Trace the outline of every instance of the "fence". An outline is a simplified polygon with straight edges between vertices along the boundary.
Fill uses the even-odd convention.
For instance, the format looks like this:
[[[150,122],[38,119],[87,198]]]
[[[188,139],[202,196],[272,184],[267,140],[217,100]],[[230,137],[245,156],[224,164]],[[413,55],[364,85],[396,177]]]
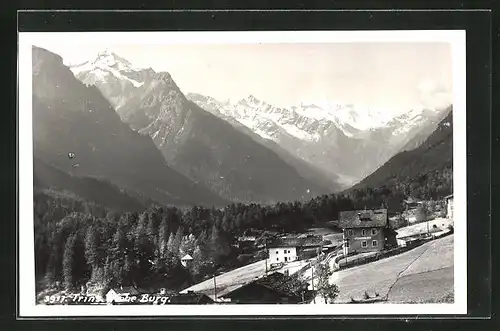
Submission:
[[[400,254],[423,244],[426,240],[421,240],[417,241],[413,241],[412,245],[394,248],[389,250],[378,252],[373,255],[361,257],[353,257],[353,259],[346,261],[348,262],[343,263],[342,259],[346,259],[346,255],[341,255],[337,257],[334,261],[336,269],[345,269],[368,263],[369,262],[377,261],[377,260]],[[347,256],[348,257],[358,255],[356,254],[351,254]]]
[[[444,232],[438,234],[425,237],[414,238],[412,241],[408,242],[406,246],[403,246],[379,252],[374,255],[363,257],[354,258],[342,264],[342,259],[346,258],[346,255],[341,255],[337,256],[334,260],[334,265],[336,269],[345,269],[375,261],[380,259],[389,257],[403,253],[419,246],[429,241],[440,238],[444,237],[453,233],[451,229],[450,231]],[[347,255],[347,257],[358,255],[354,252]]]

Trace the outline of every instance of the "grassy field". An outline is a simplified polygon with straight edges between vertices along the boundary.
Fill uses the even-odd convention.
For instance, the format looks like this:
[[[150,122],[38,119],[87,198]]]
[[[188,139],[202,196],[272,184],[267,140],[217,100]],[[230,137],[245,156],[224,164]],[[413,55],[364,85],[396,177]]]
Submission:
[[[407,252],[378,261],[336,272],[331,276],[331,282],[338,285],[340,292],[336,302],[343,303],[351,302],[351,298],[357,300],[362,299],[366,293],[371,297],[375,297],[377,293],[381,297],[387,296],[389,302],[404,302],[424,300],[436,300],[453,292],[453,234],[446,237],[432,241]]]
[[[257,262],[241,267],[220,275],[216,276],[217,297],[220,297],[245,284],[250,282],[255,279],[264,276],[266,273],[266,268],[265,259]],[[214,282],[213,277],[207,280],[183,290],[181,293],[187,293],[187,291],[191,290],[195,292],[199,292],[204,293],[213,298],[214,296]],[[301,261],[297,261],[286,264],[283,268],[277,269],[273,269],[272,272],[276,271],[283,272],[288,269],[290,274],[292,274],[307,264],[309,260],[303,260]],[[270,268],[269,263],[267,268]]]

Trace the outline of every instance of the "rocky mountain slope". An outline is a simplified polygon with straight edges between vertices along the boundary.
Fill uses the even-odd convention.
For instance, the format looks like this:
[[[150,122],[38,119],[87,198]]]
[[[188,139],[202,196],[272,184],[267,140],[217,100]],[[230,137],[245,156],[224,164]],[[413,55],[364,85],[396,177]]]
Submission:
[[[396,153],[417,134],[424,139],[430,132],[421,129],[434,126],[444,117],[446,110],[415,109],[395,117],[383,112],[357,108],[353,105],[344,105],[325,102],[316,104],[312,103],[304,103],[284,108],[271,105],[251,95],[244,99],[220,101],[198,94],[189,94],[188,97],[202,107],[217,116],[232,122],[241,124],[268,141],[273,141],[294,156],[316,166],[330,176],[337,176],[346,184],[360,180],[373,171]]]
[[[381,167],[357,184],[351,189],[364,188],[379,188],[383,186],[401,191],[408,195],[414,191],[425,190],[441,195],[450,193],[453,176],[453,122],[452,111],[442,120],[432,134],[418,147],[409,151],[403,151],[394,156]]]
[[[428,120],[423,123],[423,125],[416,127],[415,134],[411,135],[414,136],[408,141],[406,143],[400,151],[409,151],[418,147],[437,129],[442,120],[444,120],[452,111],[452,105],[443,111],[438,113],[437,116],[430,117]]]
[[[214,194],[202,185],[195,183],[169,167],[149,137],[136,133],[123,123],[110,104],[96,87],[83,85],[64,64],[61,57],[44,49],[34,47],[32,55],[33,65],[33,123],[34,151],[35,157],[57,168],[74,176],[89,177],[106,180],[120,187],[141,193],[161,203],[180,205],[202,204],[207,205],[224,205],[227,201]],[[74,153],[74,159],[68,159],[68,153]]]
[[[391,157],[400,151],[415,148],[426,139],[449,110],[416,108],[395,116],[381,110],[376,110],[326,101],[305,102],[285,107],[277,107],[259,99],[252,95],[238,100],[229,99],[221,101],[208,96],[191,93],[186,96],[188,100],[192,101],[201,108],[229,123],[239,131],[249,136],[255,141],[276,153],[305,179],[333,191],[353,185],[374,171]],[[157,114],[153,112],[151,105],[155,102],[150,93],[159,77],[152,69],[135,68],[130,62],[111,52],[102,52],[94,60],[72,67],[73,71],[81,81],[97,86],[109,100],[113,101],[122,120],[130,124],[134,130],[140,130],[149,126]],[[173,80],[168,76],[166,89],[177,92],[169,95],[163,94],[172,103],[179,103],[180,99],[176,95],[181,93]],[[146,108],[145,112],[136,110],[141,107]],[[148,100],[143,99],[143,95],[150,95]],[[148,132],[153,136],[158,131]]]

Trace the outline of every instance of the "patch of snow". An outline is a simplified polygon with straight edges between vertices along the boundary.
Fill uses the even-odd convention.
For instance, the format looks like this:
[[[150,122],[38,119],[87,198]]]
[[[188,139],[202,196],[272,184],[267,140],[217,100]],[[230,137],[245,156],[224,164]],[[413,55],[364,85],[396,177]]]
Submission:
[[[126,80],[133,84],[135,87],[139,87],[143,85],[143,82],[139,82],[122,74],[121,71],[130,72],[143,70],[134,67],[126,60],[113,53],[109,53],[106,51],[98,54],[97,58],[93,61],[88,61],[78,65],[71,66],[70,69],[73,73],[75,75],[88,72],[95,76],[96,80],[103,81],[106,76],[110,74],[121,80]]]
[[[158,135],[160,131],[160,129],[158,129],[152,136],[153,141]]]
[[[273,138],[264,131],[260,129],[256,128],[258,129],[256,129],[253,131],[261,137],[265,139],[272,140]]]
[[[287,133],[297,138],[304,140],[312,141],[316,141],[319,140],[319,135],[317,134],[312,135],[303,130],[302,130],[291,124],[284,124],[278,123],[282,128],[286,130]]]

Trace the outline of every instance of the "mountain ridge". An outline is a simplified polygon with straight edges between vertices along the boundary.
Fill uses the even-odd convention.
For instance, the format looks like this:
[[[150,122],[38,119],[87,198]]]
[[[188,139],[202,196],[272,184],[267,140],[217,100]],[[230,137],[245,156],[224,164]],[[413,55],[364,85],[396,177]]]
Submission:
[[[138,199],[128,194],[111,183],[91,177],[77,177],[63,171],[49,164],[37,157],[34,157],[34,188],[45,189],[50,189],[62,192],[70,192],[87,201],[92,201],[100,205],[105,206],[118,211],[141,211],[147,206]]]
[[[414,191],[418,192],[423,191],[431,192],[433,198],[441,197],[452,192],[453,168],[453,113],[451,109],[447,116],[439,123],[437,127],[432,133],[421,145],[414,149],[407,151],[403,151],[395,155],[381,167],[347,191],[351,191],[356,189],[369,188],[391,187],[402,191],[407,195],[411,195]],[[432,198],[428,195],[426,198]]]
[[[225,205],[227,201],[219,197],[201,185],[195,183],[169,167],[149,137],[138,134],[121,121],[119,116],[97,87],[87,86],[80,82],[63,62],[61,57],[41,48],[33,47],[33,93],[34,153],[36,157],[64,171],[78,175],[106,179],[118,186],[134,191],[138,191],[161,203],[183,206],[198,203],[205,205]],[[66,158],[69,152],[75,153],[75,162],[80,163],[79,167],[73,168],[73,164]]]
[[[188,97],[213,114],[226,120],[230,118],[247,127],[264,139],[273,140],[290,153],[307,162],[318,166],[325,174],[361,179],[373,171],[401,149],[419,130],[420,126],[425,126],[427,121],[434,122],[436,117],[440,118],[445,110],[414,109],[408,112],[392,117],[375,111],[357,112],[355,106],[330,103],[319,106],[312,103],[303,103],[286,108],[273,106],[251,95],[243,99],[219,101],[212,97],[191,92]],[[356,124],[355,119],[358,113],[363,119]]]
[[[156,81],[166,81],[170,91],[175,91],[171,98],[169,111],[175,112],[182,117],[178,109],[192,107],[186,105],[186,99],[194,102],[202,109],[229,123],[239,131],[278,154],[303,177],[317,184],[322,181],[330,190],[337,190],[355,184],[370,174],[401,150],[415,148],[422,143],[442,117],[446,110],[436,109],[415,108],[396,116],[380,110],[356,107],[352,104],[343,104],[321,100],[317,102],[305,102],[287,107],[276,107],[250,94],[244,98],[219,101],[212,97],[196,93],[183,94],[168,72],[156,73],[151,69],[152,73],[142,81],[140,87],[131,87],[135,92],[128,94],[128,90],[108,79],[102,79],[95,84],[111,100],[115,94],[124,99],[121,106],[117,107],[117,111],[123,121],[128,123],[136,131],[149,134],[153,139],[163,139],[163,132],[159,129],[158,116],[162,116],[159,109],[153,111],[151,107],[155,100],[143,100],[141,96],[156,88],[150,84]],[[78,71],[79,79],[84,81],[95,74],[91,70],[82,72],[81,67],[72,69]],[[126,60],[120,65],[124,74],[137,70]],[[114,64],[122,59],[117,55],[107,54],[115,58],[107,61]],[[156,142],[160,149],[163,142]],[[143,107],[145,111],[135,111]],[[166,99],[170,96],[159,96]]]
[[[208,187],[217,194],[227,199],[239,202],[251,202],[270,203],[278,201],[288,201],[305,199],[316,194],[321,194],[331,191],[321,185],[318,180],[312,181],[301,176],[290,159],[286,162],[273,150],[257,142],[227,122],[211,114],[187,99],[168,72],[154,72],[140,87],[135,87],[135,91],[116,111],[123,122],[142,135],[149,136],[158,148],[169,165],[193,181]],[[96,84],[106,95],[106,78]],[[81,71],[78,78],[83,80],[94,75]],[[114,87],[117,95],[122,87],[111,82]],[[123,64],[123,72],[128,70]],[[109,63],[115,63],[114,59]]]

